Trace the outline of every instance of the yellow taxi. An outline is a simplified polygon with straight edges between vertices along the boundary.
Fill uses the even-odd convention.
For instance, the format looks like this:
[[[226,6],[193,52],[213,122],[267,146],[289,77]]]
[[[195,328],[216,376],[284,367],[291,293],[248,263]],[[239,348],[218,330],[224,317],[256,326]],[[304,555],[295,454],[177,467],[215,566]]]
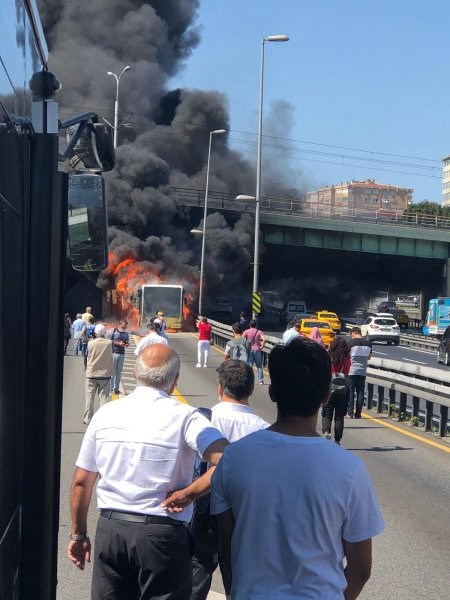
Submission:
[[[308,319],[302,319],[300,322],[299,334],[308,338],[313,328],[317,327],[319,331],[325,345],[327,349],[335,337],[335,334],[332,329],[330,324],[325,321],[319,320],[313,317]]]
[[[341,332],[341,323],[336,313],[328,311],[323,310],[315,313],[319,320],[328,322],[335,333],[338,334]]]

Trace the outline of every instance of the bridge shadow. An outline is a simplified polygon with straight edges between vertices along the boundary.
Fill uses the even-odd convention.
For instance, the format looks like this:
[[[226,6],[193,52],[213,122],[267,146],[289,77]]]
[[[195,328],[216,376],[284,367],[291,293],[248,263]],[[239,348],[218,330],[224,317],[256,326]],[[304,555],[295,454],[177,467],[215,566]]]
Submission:
[[[367,448],[347,448],[347,450],[352,451],[356,451],[379,452],[383,452],[400,451],[413,450],[413,448],[409,447],[408,448],[399,446],[391,446],[381,447],[373,446],[375,447]]]

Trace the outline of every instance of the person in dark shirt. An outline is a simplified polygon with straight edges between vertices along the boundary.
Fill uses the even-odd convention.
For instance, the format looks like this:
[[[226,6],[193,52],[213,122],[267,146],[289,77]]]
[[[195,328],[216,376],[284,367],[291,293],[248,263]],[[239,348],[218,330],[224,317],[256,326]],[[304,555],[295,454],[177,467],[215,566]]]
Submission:
[[[127,321],[125,320],[120,323],[119,327],[113,329],[109,336],[112,341],[113,349],[113,369],[110,384],[110,393],[120,394],[120,382],[125,356],[125,348],[129,346],[129,335],[126,330],[127,326]]]

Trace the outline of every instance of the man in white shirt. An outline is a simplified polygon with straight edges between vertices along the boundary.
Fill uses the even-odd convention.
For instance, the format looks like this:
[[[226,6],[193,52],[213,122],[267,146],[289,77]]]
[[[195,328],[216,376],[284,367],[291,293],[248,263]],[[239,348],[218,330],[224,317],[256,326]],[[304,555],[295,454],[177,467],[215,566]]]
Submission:
[[[211,476],[227,443],[220,432],[212,427],[209,421],[193,408],[171,397],[179,376],[180,357],[166,345],[153,345],[144,349],[136,361],[135,372],[138,387],[128,396],[104,405],[93,417],[83,439],[71,488],[72,533],[68,548],[68,556],[80,570],[84,569],[85,561],[90,561],[91,546],[87,532],[87,514],[94,485],[97,479],[97,501],[100,512],[96,534],[91,600],[99,600],[104,598],[134,600],[141,598],[162,598],[169,600],[189,598],[192,587],[192,568],[186,524],[192,517],[192,501],[209,491]],[[196,456],[212,465],[206,473],[192,483],[193,466]]]
[[[261,429],[267,428],[269,424],[254,413],[249,406],[249,399],[253,392],[255,379],[253,370],[246,362],[239,360],[230,360],[222,363],[218,369],[218,393],[220,402],[211,408],[211,424],[220,431],[229,442],[234,442],[249,434]],[[193,587],[191,600],[206,600],[211,586],[212,575],[218,564],[220,564],[225,591],[229,596],[231,583],[227,578],[218,557],[218,539],[216,548],[209,548],[207,552],[198,542],[192,559],[193,569]],[[206,499],[201,498],[202,505]]]
[[[277,421],[267,429],[255,432],[228,446],[212,478],[211,512],[218,515],[222,559],[232,580],[231,600],[264,599],[290,600],[295,597],[305,600],[355,600],[371,575],[371,538],[383,531],[384,525],[369,475],[361,459],[344,449],[322,438],[316,431],[320,405],[328,400],[331,376],[330,359],[325,349],[309,339],[299,337],[286,346],[276,346],[269,355],[270,397],[278,405]]]
[[[286,346],[287,345],[292,341],[295,339],[300,337],[300,333],[299,332],[300,327],[299,323],[295,322],[294,322],[292,323],[291,323],[289,328],[283,333],[283,342]]]
[[[143,349],[150,345],[157,344],[162,344],[167,345],[168,343],[167,339],[159,334],[159,325],[151,322],[147,323],[147,335],[140,340],[134,352],[135,356],[139,356]]]

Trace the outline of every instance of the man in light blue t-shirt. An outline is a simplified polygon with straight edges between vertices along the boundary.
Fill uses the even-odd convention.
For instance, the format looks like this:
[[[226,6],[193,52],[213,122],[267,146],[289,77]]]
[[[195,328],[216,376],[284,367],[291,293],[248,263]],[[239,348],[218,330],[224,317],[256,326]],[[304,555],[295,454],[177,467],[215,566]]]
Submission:
[[[278,408],[277,420],[271,427],[255,432],[228,446],[212,477],[211,513],[218,515],[222,560],[232,581],[231,600],[264,599],[291,600],[296,597],[305,600],[336,600],[357,598],[370,576],[372,559],[371,538],[383,530],[384,524],[368,472],[361,459],[339,446],[321,437],[316,431],[319,408],[329,397],[331,374],[330,359],[325,349],[309,339],[299,337],[285,346],[276,346],[269,355],[270,396]]]
[[[79,340],[81,332],[86,323],[82,318],[81,313],[77,313],[77,319],[72,323],[73,339],[73,350],[75,355],[78,355],[80,349]]]

